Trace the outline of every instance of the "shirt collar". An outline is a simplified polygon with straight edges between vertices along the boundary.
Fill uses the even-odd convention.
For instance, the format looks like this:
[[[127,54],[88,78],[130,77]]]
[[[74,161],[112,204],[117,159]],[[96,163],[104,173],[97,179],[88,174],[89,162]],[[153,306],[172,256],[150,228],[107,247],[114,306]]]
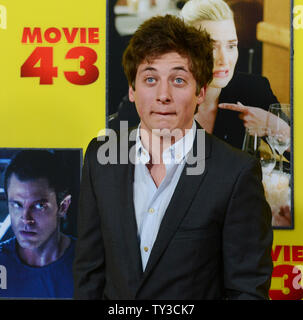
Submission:
[[[164,150],[162,155],[164,164],[168,164],[172,163],[177,164],[181,163],[192,148],[196,131],[196,124],[193,120],[193,124],[191,129],[186,129],[186,134],[174,144],[165,150]],[[136,137],[136,164],[140,163],[147,164],[150,160],[150,156],[148,152],[144,147],[141,141],[140,136],[140,130],[141,124],[139,124]]]

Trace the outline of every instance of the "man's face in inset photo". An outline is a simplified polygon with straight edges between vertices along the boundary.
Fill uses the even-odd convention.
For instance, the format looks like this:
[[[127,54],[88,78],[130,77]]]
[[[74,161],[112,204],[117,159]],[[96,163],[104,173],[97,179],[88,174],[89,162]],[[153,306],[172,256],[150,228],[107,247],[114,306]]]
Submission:
[[[59,217],[67,211],[58,207],[56,199],[56,194],[54,190],[49,187],[48,181],[44,178],[39,178],[34,180],[20,181],[16,175],[13,173],[9,180],[7,189],[8,201],[8,206],[11,219],[12,228],[19,244],[22,248],[31,249],[35,249],[43,246],[58,229]]]

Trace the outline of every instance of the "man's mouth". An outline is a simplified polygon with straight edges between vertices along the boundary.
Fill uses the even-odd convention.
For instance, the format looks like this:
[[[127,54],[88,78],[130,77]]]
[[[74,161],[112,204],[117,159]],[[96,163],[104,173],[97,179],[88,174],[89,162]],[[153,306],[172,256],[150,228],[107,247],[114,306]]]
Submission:
[[[38,232],[33,231],[21,230],[20,233],[23,237],[32,237],[38,234],[36,233]]]
[[[169,116],[176,115],[176,113],[174,112],[151,112],[154,114],[162,116]]]

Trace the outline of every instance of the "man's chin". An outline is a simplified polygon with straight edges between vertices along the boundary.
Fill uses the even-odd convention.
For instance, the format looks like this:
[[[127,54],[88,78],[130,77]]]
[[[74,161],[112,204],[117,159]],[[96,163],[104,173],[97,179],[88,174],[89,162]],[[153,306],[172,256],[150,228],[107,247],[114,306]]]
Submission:
[[[21,248],[26,249],[32,250],[38,247],[39,247],[39,241],[36,240],[38,239],[25,239],[24,237],[19,236],[17,239],[18,244]]]
[[[177,140],[181,138],[184,134],[185,130],[180,128],[179,128],[178,124],[174,121],[158,121],[150,124],[148,127],[146,126],[141,126],[141,136],[152,136],[162,138],[166,138],[173,137]],[[146,131],[143,134],[142,130]]]

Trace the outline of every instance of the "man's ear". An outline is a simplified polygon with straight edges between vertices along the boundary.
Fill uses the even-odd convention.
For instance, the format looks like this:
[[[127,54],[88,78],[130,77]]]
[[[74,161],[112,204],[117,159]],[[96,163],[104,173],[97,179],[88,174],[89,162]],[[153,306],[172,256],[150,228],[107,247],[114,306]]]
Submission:
[[[207,87],[206,85],[202,87],[201,88],[201,89],[197,96],[198,100],[197,99],[197,104],[199,105],[204,101]]]
[[[132,86],[133,85],[129,85],[129,101],[131,102],[135,102],[135,91]]]
[[[66,196],[65,197],[61,202],[59,208],[58,214],[60,218],[65,218],[67,211],[71,203],[71,196],[70,194]]]

